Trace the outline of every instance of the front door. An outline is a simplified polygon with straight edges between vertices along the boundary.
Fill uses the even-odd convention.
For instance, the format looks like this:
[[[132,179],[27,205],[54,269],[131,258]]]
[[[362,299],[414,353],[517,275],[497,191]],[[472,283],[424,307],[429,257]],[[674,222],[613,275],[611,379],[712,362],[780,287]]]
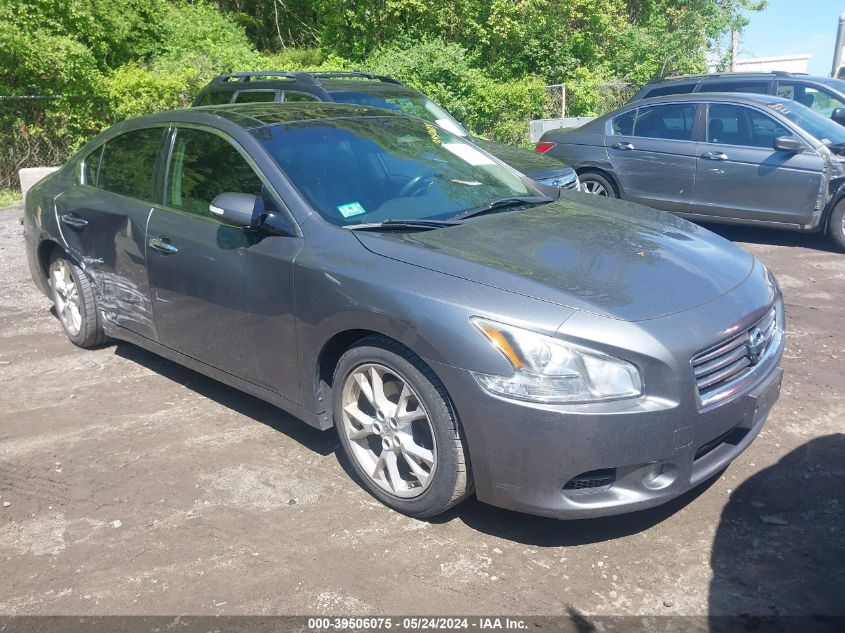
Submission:
[[[823,179],[824,161],[822,156],[809,147],[802,153],[791,153],[774,149],[774,139],[780,136],[793,136],[792,132],[770,116],[756,109],[740,105],[712,103],[708,108],[705,142],[700,144],[693,208],[695,214],[737,219],[800,224],[810,224],[818,200]]]
[[[80,184],[60,196],[56,201],[59,224],[69,252],[79,260],[91,276],[97,292],[98,304],[106,319],[120,326],[152,339],[155,335],[145,261],[145,235],[147,222],[158,193],[158,156],[166,128],[154,127],[131,131],[115,137],[86,157]]]
[[[612,120],[612,134],[606,137],[606,149],[610,162],[628,197],[632,201],[671,212],[686,212],[690,209],[695,181],[696,153],[696,144],[694,136],[696,105],[687,103],[668,104],[644,107],[621,114]]]
[[[301,401],[297,377],[293,285],[293,262],[302,242],[300,238],[269,235],[224,224],[210,213],[209,206],[214,197],[223,192],[266,193],[263,182],[233,142],[217,133],[193,128],[180,128],[175,132],[166,188],[166,204],[153,210],[147,233],[148,267],[159,341],[164,345],[211,366],[271,390],[295,402]]]

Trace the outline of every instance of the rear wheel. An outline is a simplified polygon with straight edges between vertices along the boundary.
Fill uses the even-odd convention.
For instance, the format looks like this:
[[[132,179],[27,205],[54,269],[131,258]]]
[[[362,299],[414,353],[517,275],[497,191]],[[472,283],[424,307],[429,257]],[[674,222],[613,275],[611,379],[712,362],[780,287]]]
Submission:
[[[604,196],[617,198],[618,195],[613,184],[608,178],[601,174],[596,172],[586,172],[578,176],[581,184],[581,191],[594,195]]]
[[[472,481],[468,466],[468,455],[458,422],[443,386],[424,362],[399,344],[381,337],[368,337],[357,344],[342,356],[336,369],[333,384],[334,419],[343,449],[365,488],[386,505],[411,516],[427,517],[439,514],[461,501],[472,491]]]
[[[90,348],[101,345],[106,339],[102,326],[93,287],[84,272],[61,251],[56,251],[51,258],[48,272],[50,286],[57,316],[69,340],[79,347]]]
[[[839,202],[832,212],[828,224],[828,235],[839,250],[845,252],[845,200]]]

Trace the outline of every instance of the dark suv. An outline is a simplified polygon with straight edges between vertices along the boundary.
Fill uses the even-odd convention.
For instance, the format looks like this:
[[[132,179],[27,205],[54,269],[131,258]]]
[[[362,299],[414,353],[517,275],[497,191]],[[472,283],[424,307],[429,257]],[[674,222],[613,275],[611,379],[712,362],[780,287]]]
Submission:
[[[841,125],[845,125],[845,80],[794,73],[776,71],[774,72],[740,73],[726,73],[692,76],[671,77],[647,84],[630,99],[629,103],[646,98],[698,92],[719,93],[736,92],[774,95],[794,100],[822,115],[830,118]]]
[[[314,101],[347,103],[380,108],[412,115],[431,121],[452,134],[466,138],[517,170],[542,184],[565,189],[577,190],[579,186],[578,177],[572,168],[550,156],[542,156],[530,151],[472,136],[455,118],[420,92],[392,78],[368,73],[335,71],[323,72],[255,71],[219,75],[201,90],[194,102],[194,106],[217,105],[227,103],[288,102]]]

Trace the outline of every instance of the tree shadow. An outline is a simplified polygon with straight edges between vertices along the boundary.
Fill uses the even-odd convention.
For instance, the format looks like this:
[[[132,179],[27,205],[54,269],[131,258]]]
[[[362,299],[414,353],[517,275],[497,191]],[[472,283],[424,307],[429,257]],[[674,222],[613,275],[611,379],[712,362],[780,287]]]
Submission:
[[[205,397],[286,435],[311,450],[325,457],[336,451],[338,444],[336,433],[316,429],[271,404],[155,354],[133,344],[124,342],[117,342],[115,349],[116,355],[141,365],[172,381],[183,385]]]
[[[845,434],[837,433],[812,440],[789,453],[776,464],[751,477],[733,492],[723,512],[716,534],[711,557],[712,577],[709,599],[710,631],[723,631],[737,623],[721,616],[743,616],[749,630],[764,628],[769,624],[778,624],[796,630],[826,631],[845,624],[845,466]],[[823,616],[836,616],[839,620],[822,620]]]
[[[830,238],[821,233],[807,233],[750,226],[708,223],[701,222],[702,226],[728,240],[736,242],[810,249],[833,253],[839,253]]]

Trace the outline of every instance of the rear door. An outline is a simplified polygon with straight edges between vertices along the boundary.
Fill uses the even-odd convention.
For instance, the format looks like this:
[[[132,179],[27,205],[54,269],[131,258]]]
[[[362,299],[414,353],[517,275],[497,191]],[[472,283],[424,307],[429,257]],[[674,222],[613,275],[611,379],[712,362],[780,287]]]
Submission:
[[[111,139],[85,158],[78,186],[60,196],[56,202],[59,224],[68,249],[84,266],[91,276],[97,289],[99,304],[106,318],[118,325],[150,338],[155,338],[145,258],[145,233],[148,219],[160,187],[160,151],[166,127],[150,127],[127,132]]]
[[[647,106],[625,112],[612,119],[610,133],[606,138],[606,147],[609,160],[629,199],[633,201],[671,212],[685,212],[690,210],[695,180],[696,154],[695,127],[697,106],[693,103],[675,103]]]
[[[233,140],[215,131],[184,126],[176,129],[170,154],[165,204],[154,208],[147,231],[148,268],[158,334],[162,344],[213,367],[272,390],[296,402],[300,400],[296,369],[296,346],[293,293],[293,266],[302,238],[269,235],[224,224],[211,214],[208,206],[219,193],[236,192],[264,195],[267,206],[277,204],[246,154]]]
[[[822,156],[812,148],[797,154],[775,150],[773,144],[776,137],[794,135],[791,131],[768,114],[751,107],[733,104],[712,103],[707,106],[705,141],[700,144],[693,208],[693,213],[724,218],[803,224],[811,222],[822,184],[824,164]]]

